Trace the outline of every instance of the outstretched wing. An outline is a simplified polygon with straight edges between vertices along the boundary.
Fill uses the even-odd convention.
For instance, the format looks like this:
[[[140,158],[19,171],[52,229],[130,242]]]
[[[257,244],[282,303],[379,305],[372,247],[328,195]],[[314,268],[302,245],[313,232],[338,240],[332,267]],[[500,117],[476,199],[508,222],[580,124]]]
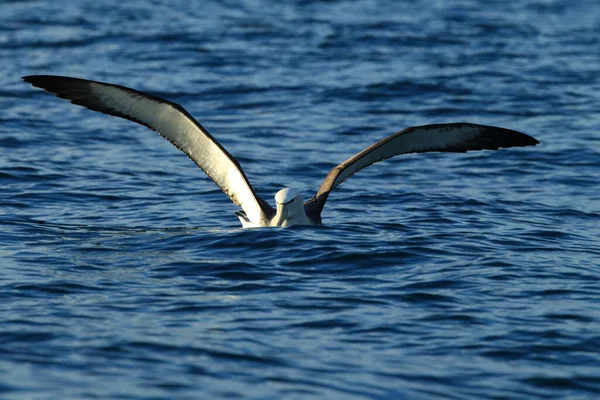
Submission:
[[[255,193],[237,160],[214,139],[205,128],[201,125],[181,106],[158,97],[118,85],[67,77],[43,75],[23,76],[25,81],[72,103],[96,111],[134,121],[156,131],[191,158],[229,197],[234,203],[242,208],[250,220],[256,223],[274,213],[273,209]]]
[[[434,124],[407,128],[395,134],[389,136],[370,146],[332,169],[327,176],[315,196],[306,202],[305,208],[310,217],[316,220],[320,220],[320,215],[329,194],[334,189],[351,176],[362,169],[377,162],[402,154],[428,152],[464,152],[474,150],[494,150],[501,148],[517,147],[535,145],[539,143],[535,138],[516,131],[497,127],[464,123],[450,123],[448,124]]]

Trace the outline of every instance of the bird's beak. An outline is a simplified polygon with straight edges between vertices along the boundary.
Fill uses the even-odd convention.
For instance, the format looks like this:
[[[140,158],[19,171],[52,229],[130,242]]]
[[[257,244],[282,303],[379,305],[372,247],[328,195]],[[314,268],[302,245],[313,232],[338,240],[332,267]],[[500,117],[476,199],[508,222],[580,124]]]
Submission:
[[[277,203],[277,207],[275,219],[275,226],[281,226],[287,217],[288,211],[287,205],[282,203]]]

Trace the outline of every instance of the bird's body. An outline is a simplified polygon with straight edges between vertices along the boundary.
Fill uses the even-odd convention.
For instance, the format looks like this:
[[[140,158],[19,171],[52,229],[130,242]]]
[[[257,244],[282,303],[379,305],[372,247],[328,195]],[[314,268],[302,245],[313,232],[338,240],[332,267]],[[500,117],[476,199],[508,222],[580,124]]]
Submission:
[[[25,76],[24,80],[55,95],[92,110],[134,121],[156,131],[191,158],[242,210],[236,213],[243,227],[260,227],[322,224],[321,213],[330,192],[355,173],[372,164],[400,154],[428,152],[459,152],[535,145],[539,143],[536,139],[520,132],[503,128],[467,123],[434,124],[407,128],[377,142],[333,168],[328,174],[315,196],[305,202],[297,191],[291,188],[282,189],[275,195],[276,209],[257,195],[238,162],[209,132],[178,104],[123,86],[75,78],[46,75]]]
[[[307,215],[304,201],[300,193],[292,188],[284,188],[275,194],[276,208],[275,215],[269,220],[268,224],[262,225],[256,224],[247,217],[244,211],[240,211],[236,213],[241,223],[243,228],[267,226],[279,226],[283,227],[295,225],[313,225],[320,224],[320,221],[313,220]]]

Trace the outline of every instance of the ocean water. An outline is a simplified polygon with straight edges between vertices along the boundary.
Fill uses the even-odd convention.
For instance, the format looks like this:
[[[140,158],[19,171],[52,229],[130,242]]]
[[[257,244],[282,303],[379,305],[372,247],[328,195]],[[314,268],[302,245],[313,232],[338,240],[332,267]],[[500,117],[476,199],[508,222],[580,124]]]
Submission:
[[[0,399],[600,399],[600,8],[595,1],[540,0],[490,1],[285,0],[125,1],[1,1],[0,8]],[[397,157],[359,172],[330,195],[320,227],[241,230],[232,203],[188,158],[153,132],[135,124],[70,105],[20,81],[21,75],[58,74],[111,82],[146,91],[182,104],[237,158],[260,195],[273,204],[273,195],[284,186],[296,187],[307,198],[315,193],[330,168],[383,137],[411,125],[464,121],[501,126],[529,133],[542,143],[535,147],[460,154],[425,154]]]

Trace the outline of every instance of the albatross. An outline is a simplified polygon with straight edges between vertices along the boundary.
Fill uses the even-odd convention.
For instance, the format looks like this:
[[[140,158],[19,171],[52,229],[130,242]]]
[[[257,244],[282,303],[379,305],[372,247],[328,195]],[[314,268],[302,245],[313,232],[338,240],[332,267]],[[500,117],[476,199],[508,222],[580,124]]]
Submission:
[[[299,192],[292,188],[284,188],[275,194],[276,208],[270,205],[257,194],[238,162],[216,139],[179,104],[128,87],[96,81],[69,77],[48,75],[32,75],[23,77],[24,81],[77,105],[106,114],[130,120],[154,130],[183,152],[202,169],[233,202],[242,208],[236,214],[244,228],[254,227],[305,225],[322,224],[321,213],[331,191],[357,172],[377,162],[402,154],[433,152],[464,152],[476,150],[496,150],[500,148],[531,146],[538,144],[538,140],[526,134],[505,128],[460,122],[456,123],[433,124],[409,127],[384,138],[373,144],[331,169],[315,195],[305,202]]]

